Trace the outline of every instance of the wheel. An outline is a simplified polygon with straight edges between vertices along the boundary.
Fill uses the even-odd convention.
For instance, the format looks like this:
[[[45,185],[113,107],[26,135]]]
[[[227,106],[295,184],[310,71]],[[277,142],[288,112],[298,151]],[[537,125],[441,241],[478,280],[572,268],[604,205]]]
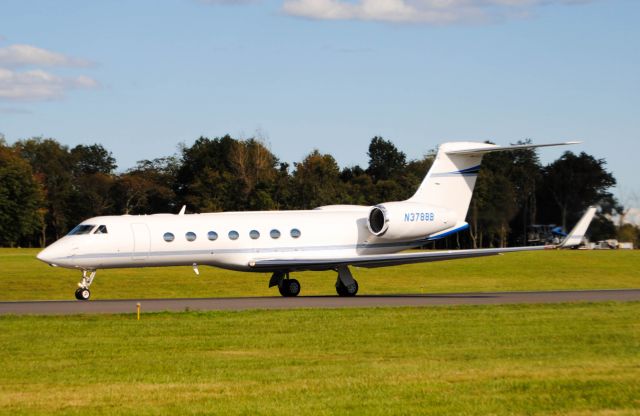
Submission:
[[[357,294],[359,286],[357,282],[354,278],[353,284],[349,285],[344,285],[340,279],[336,282],[336,291],[339,296],[348,297],[354,296]]]
[[[80,293],[82,289],[81,288],[77,288],[79,289],[76,289],[75,294],[75,298],[78,300],[82,300],[81,294]]]
[[[289,279],[288,282],[288,288],[289,296],[295,297],[296,296],[300,293],[301,287],[301,286],[298,280],[294,279]]]
[[[89,300],[90,296],[90,290],[87,288],[81,288],[77,291],[78,295],[78,299],[81,300]]]
[[[278,288],[278,289],[281,295],[285,297],[288,296],[288,280],[283,280],[279,283]]]
[[[294,279],[286,279],[282,280],[278,287],[281,295],[287,297],[292,297],[297,296],[300,292],[301,286],[298,280]]]

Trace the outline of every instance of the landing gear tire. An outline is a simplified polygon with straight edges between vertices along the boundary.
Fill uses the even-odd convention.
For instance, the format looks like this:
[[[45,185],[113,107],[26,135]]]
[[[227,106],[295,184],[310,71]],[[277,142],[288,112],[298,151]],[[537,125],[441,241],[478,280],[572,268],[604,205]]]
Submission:
[[[352,297],[356,295],[359,287],[357,282],[354,278],[353,284],[349,285],[344,285],[339,278],[336,283],[336,291],[339,296],[344,297]]]
[[[82,280],[78,284],[79,288],[75,292],[75,296],[77,300],[81,300],[85,301],[89,299],[91,295],[89,287],[92,283],[94,279],[96,274],[96,270],[82,270]]]
[[[281,282],[278,286],[280,294],[285,297],[293,297],[297,296],[300,292],[301,286],[298,280],[294,279],[286,279],[281,281]]]
[[[77,288],[75,292],[75,296],[77,300],[89,300],[91,293],[90,295],[90,290],[87,288]]]

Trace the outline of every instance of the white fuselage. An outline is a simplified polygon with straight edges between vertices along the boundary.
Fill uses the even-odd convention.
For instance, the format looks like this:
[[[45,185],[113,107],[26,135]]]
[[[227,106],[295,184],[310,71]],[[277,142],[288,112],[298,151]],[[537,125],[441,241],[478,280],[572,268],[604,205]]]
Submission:
[[[367,225],[368,217],[371,207],[361,206],[332,206],[313,210],[293,211],[230,212],[180,215],[171,214],[107,216],[88,219],[81,224],[95,226],[88,233],[65,236],[39,254],[40,259],[56,266],[89,270],[112,268],[184,265],[207,265],[236,270],[251,271],[251,262],[262,259],[325,259],[364,255],[393,253],[422,244],[416,240],[423,240],[430,235],[450,228],[452,224],[436,218],[427,224],[420,224],[420,237],[393,239],[373,235]],[[107,232],[97,233],[99,226],[105,226]],[[166,241],[166,236],[169,232],[173,237],[173,241]],[[295,238],[295,230],[299,230],[299,236]],[[234,231],[239,237],[233,239]]]

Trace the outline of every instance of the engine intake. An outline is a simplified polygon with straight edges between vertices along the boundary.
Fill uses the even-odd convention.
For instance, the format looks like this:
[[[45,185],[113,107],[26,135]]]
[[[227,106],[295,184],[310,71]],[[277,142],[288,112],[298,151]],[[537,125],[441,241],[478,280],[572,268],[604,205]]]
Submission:
[[[368,226],[371,233],[377,236],[381,235],[387,230],[388,226],[387,219],[384,212],[382,208],[378,206],[374,206],[369,213]]]

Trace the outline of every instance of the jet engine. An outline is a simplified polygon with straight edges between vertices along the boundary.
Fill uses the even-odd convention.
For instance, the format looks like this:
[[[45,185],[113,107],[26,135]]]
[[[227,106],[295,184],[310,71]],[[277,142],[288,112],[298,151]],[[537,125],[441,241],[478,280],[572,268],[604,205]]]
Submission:
[[[388,240],[413,240],[426,237],[431,234],[448,229],[455,224],[455,216],[449,210],[412,202],[402,201],[400,202],[389,202],[373,206],[369,212],[367,224],[370,232],[378,238]]]

